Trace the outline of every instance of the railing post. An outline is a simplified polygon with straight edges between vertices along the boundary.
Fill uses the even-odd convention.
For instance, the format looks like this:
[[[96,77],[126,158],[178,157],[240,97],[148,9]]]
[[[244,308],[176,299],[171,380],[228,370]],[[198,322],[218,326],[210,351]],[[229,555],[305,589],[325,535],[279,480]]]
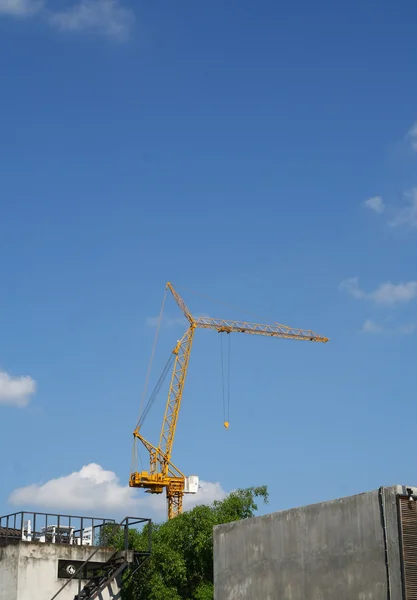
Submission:
[[[20,516],[21,516],[20,525],[20,540],[23,540],[24,523],[25,519],[25,513],[22,512]],[[29,533],[28,536],[28,540],[26,541],[32,541],[32,535],[29,539]]]
[[[124,541],[125,557],[127,557],[129,542],[129,520],[130,519],[126,518],[126,522],[124,528]]]
[[[148,550],[149,554],[151,552],[152,536],[152,522],[150,519],[148,522]]]

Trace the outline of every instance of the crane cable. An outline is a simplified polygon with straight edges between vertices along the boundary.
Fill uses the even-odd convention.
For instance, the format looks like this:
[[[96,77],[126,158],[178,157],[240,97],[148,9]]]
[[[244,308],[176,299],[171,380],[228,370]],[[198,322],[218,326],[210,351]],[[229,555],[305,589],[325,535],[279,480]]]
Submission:
[[[230,415],[230,388],[231,368],[231,337],[229,334],[228,338],[229,342],[228,355],[228,399],[227,418],[227,422],[229,425]]]
[[[170,372],[172,364],[175,358],[175,355],[171,353],[169,358],[148,401],[145,407],[137,424],[137,429],[143,426],[143,424],[163,384],[165,380],[168,373]]]
[[[152,368],[154,358],[158,339],[163,316],[164,309],[167,293],[167,287],[165,290],[157,325],[153,346],[149,363],[140,405],[139,410],[137,429],[142,420],[142,411],[144,404]],[[137,471],[137,456],[142,464],[142,461],[137,444],[137,439],[135,436],[132,449],[131,472]]]
[[[143,409],[148,386],[155,354],[158,339],[160,330],[167,293],[167,289],[166,287],[164,294],[157,325],[153,346],[149,363],[146,377],[140,406],[139,411],[138,424],[141,419],[142,408]]]
[[[230,412],[230,384],[231,362],[231,339],[229,334],[228,337],[228,343],[227,366],[227,385],[225,379],[225,364],[223,346],[223,334],[220,334],[221,346],[221,363],[222,385],[223,414],[224,420],[224,426],[227,430],[229,426]],[[227,394],[226,391],[226,384],[227,386]]]

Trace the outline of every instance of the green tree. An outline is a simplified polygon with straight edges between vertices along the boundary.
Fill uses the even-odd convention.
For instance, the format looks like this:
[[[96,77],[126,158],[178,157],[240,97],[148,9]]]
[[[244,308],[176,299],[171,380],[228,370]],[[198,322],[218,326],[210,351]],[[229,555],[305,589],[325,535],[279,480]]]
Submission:
[[[146,564],[132,577],[129,572],[125,575],[123,594],[124,600],[213,600],[213,528],[217,525],[253,517],[258,509],[257,499],[261,498],[264,502],[268,503],[268,492],[266,486],[238,490],[229,494],[223,501],[216,501],[209,506],[205,505],[196,507],[171,520],[159,525],[154,525],[152,533],[152,555]],[[147,548],[147,529],[141,532],[130,531],[129,544],[132,549],[139,551]],[[123,541],[117,532],[108,531],[108,544],[117,547],[122,547]]]

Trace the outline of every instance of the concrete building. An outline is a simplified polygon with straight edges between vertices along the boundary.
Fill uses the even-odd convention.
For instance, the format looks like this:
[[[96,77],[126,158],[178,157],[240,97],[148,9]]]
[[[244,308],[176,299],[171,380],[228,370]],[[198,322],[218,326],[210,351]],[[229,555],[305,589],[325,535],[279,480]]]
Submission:
[[[214,576],[215,600],[417,600],[417,488],[406,486],[393,486],[353,496],[267,515],[216,527],[214,531]]]
[[[70,569],[69,574],[73,572],[71,568],[85,562],[91,554],[91,548],[83,547],[58,545],[50,543],[40,545],[22,542],[18,544],[13,544],[0,548],[0,599],[11,600],[51,600],[56,593],[61,589],[66,581],[68,573],[64,567],[68,565]],[[79,591],[79,582],[82,589],[87,581],[84,577],[80,582],[78,578],[74,578],[56,599],[73,600]],[[117,578],[109,582],[102,594],[103,600],[120,598],[120,582]],[[113,551],[108,549],[103,549],[94,557],[97,565],[103,566],[112,556]],[[60,568],[64,562],[65,566]]]
[[[0,600],[83,600],[97,598],[101,600],[120,599],[121,578],[126,568],[139,569],[150,555],[151,527],[150,520],[126,518],[120,525],[111,520],[96,518],[59,515],[49,515],[38,513],[18,513],[0,518]],[[128,550],[128,528],[139,525],[149,524],[148,551],[138,553]],[[109,535],[114,536],[121,540],[122,550],[118,551],[108,546]]]

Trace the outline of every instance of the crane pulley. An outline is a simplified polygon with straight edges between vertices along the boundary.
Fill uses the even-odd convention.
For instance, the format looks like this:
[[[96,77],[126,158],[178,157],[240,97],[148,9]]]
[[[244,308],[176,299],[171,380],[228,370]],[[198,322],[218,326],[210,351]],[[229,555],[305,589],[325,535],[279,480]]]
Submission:
[[[305,341],[326,343],[329,339],[309,330],[292,328],[278,323],[262,324],[246,321],[236,321],[204,317],[194,318],[187,306],[172,284],[168,282],[165,289],[170,291],[189,324],[188,328],[182,338],[178,341],[153,393],[149,400],[133,433],[135,441],[139,440],[149,453],[150,461],[149,471],[132,470],[129,482],[130,487],[144,488],[148,493],[159,494],[166,490],[168,509],[168,518],[171,519],[182,512],[183,504],[184,493],[196,493],[198,489],[198,477],[192,476],[186,477],[171,461],[173,445],[192,345],[196,329],[210,329],[222,333],[240,333]],[[141,435],[141,428],[145,417],[155,398],[156,394],[169,370],[173,362],[173,367],[167,401],[158,446],[154,446]],[[225,411],[224,427],[229,428],[228,416]]]

